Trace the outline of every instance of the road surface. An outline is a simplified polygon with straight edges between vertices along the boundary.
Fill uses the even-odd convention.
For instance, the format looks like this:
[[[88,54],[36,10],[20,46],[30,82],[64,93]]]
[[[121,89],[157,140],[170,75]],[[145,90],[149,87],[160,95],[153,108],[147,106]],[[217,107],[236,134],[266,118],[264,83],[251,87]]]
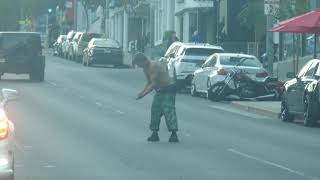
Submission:
[[[149,143],[145,140],[150,134],[148,129],[152,94],[139,101],[135,100],[136,94],[144,85],[144,78],[141,70],[133,69],[119,69],[100,67],[87,67],[47,54],[46,81],[42,83],[28,82],[27,76],[21,75],[17,76],[7,75],[0,83],[1,87],[18,89],[21,95],[19,101],[11,103],[9,116],[16,125],[15,167],[17,180],[68,180],[72,179],[83,180],[98,180],[102,179],[119,180],[135,179],[140,180],[214,180],[313,180],[320,179],[320,128],[306,128],[298,123],[285,124],[275,119],[269,119],[261,116],[250,114],[234,109],[226,103],[213,103],[200,98],[194,98],[185,94],[177,95],[177,109],[180,130],[179,135],[181,143],[175,144],[168,143],[169,134],[163,121],[161,126],[160,143]]]

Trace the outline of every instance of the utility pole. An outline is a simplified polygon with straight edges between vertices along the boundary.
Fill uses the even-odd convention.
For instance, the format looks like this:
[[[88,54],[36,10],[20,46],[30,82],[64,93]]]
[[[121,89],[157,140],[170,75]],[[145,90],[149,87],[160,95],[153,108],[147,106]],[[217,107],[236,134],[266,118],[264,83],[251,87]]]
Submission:
[[[273,70],[274,54],[274,50],[273,33],[271,32],[267,32],[266,44],[266,48],[268,63],[268,71],[270,76],[273,76]],[[275,18],[271,15],[267,15],[267,29],[271,29],[273,27],[275,20]]]
[[[213,18],[213,32],[212,30],[213,34],[213,44],[216,44],[218,42],[217,37],[217,25],[218,27],[217,23],[218,25],[217,13],[218,15],[217,10],[217,4],[218,4],[217,0],[213,0],[212,2],[213,2],[212,14]]]

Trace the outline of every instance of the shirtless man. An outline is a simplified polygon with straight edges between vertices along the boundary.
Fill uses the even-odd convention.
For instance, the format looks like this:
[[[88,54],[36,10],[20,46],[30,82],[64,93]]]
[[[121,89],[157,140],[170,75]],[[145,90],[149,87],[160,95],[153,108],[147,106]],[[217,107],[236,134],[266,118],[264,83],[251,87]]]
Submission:
[[[143,53],[137,53],[133,60],[133,64],[137,65],[138,67],[142,68],[147,80],[147,83],[144,89],[138,94],[137,99],[138,100],[142,98],[154,90],[156,91],[153,100],[151,111],[151,119],[150,128],[153,134],[146,140],[153,142],[159,141],[159,137],[158,134],[161,118],[163,115],[165,118],[168,130],[172,133],[170,137],[169,142],[178,142],[177,132],[178,128],[175,107],[175,102],[176,90],[175,85],[169,75],[167,71],[165,66],[159,62],[153,62],[148,59]]]

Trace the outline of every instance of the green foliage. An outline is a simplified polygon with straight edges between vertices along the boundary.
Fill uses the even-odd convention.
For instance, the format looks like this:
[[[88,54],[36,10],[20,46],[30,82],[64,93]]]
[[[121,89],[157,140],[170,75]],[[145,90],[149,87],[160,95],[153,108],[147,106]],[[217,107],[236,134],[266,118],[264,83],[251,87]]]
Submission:
[[[0,31],[15,30],[18,28],[19,15],[19,11],[17,9],[17,4],[19,4],[18,0],[0,0]]]

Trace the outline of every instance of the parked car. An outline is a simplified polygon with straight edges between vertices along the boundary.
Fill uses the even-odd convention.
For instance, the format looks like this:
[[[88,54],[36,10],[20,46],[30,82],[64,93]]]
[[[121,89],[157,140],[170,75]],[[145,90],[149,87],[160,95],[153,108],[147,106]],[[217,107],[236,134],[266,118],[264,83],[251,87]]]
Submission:
[[[194,96],[201,93],[208,95],[208,91],[211,87],[219,82],[224,81],[227,75],[231,70],[236,68],[241,70],[245,72],[251,80],[259,81],[263,82],[268,75],[267,71],[263,67],[263,66],[255,56],[247,55],[243,54],[225,53],[217,53],[210,56],[201,67],[194,72],[191,85],[191,94]],[[247,59],[240,64],[239,64],[243,59]]]
[[[82,61],[84,66],[89,66],[93,64],[102,64],[113,65],[116,67],[123,65],[123,52],[121,47],[119,43],[116,41],[112,39],[94,38],[89,42],[89,43],[87,48],[84,50],[83,61]]]
[[[64,44],[63,45],[63,52],[64,58],[67,58],[68,60],[69,56],[69,51],[72,46],[72,41],[76,33],[75,31],[71,31],[67,34],[67,38]]]
[[[88,47],[88,43],[90,42],[92,38],[102,38],[103,36],[103,34],[95,33],[90,33],[87,32],[83,33],[79,33],[79,37],[76,37],[77,35],[74,37],[76,38],[74,42],[73,40],[73,53],[72,55],[74,56],[71,58],[77,62],[78,62],[82,61],[83,57],[83,50]]]
[[[53,55],[62,56],[63,52],[62,54],[62,44],[66,41],[67,37],[67,35],[60,35],[57,39],[55,43],[53,44],[54,50]]]
[[[286,82],[284,86],[284,90],[283,95],[281,106],[281,114],[280,116],[283,122],[292,122],[297,115],[304,115],[304,126],[314,126],[319,119],[320,121],[320,101],[319,97],[320,90],[319,92],[320,87],[319,83],[320,77],[320,60],[315,59],[308,62],[300,71],[296,76],[294,73],[288,72],[287,77],[292,79]]]
[[[194,72],[198,68],[202,66],[202,65],[209,56],[215,53],[220,53],[224,52],[223,47],[208,44],[175,42],[170,46],[165,54],[164,58],[161,58],[161,61],[166,61],[168,65],[168,70],[169,74],[176,82],[179,88],[183,88],[191,84],[192,77]]]
[[[25,74],[29,74],[31,80],[40,81],[44,81],[45,69],[45,56],[42,55],[42,49],[40,35],[39,33],[23,32],[0,32],[0,77],[5,73]]]
[[[74,44],[77,44],[80,38],[83,33],[84,32],[76,32],[71,42],[70,41],[70,45],[68,47],[68,55],[67,59],[72,60],[76,60],[74,59],[75,55],[74,55],[75,53],[75,47],[76,45]]]
[[[1,103],[0,112],[0,179],[7,180],[14,180],[14,173],[15,175],[14,168],[14,123],[8,119],[7,114],[6,116],[7,108],[7,103],[10,101],[17,99],[18,93],[17,91],[9,89],[2,89],[2,95],[3,99]]]

